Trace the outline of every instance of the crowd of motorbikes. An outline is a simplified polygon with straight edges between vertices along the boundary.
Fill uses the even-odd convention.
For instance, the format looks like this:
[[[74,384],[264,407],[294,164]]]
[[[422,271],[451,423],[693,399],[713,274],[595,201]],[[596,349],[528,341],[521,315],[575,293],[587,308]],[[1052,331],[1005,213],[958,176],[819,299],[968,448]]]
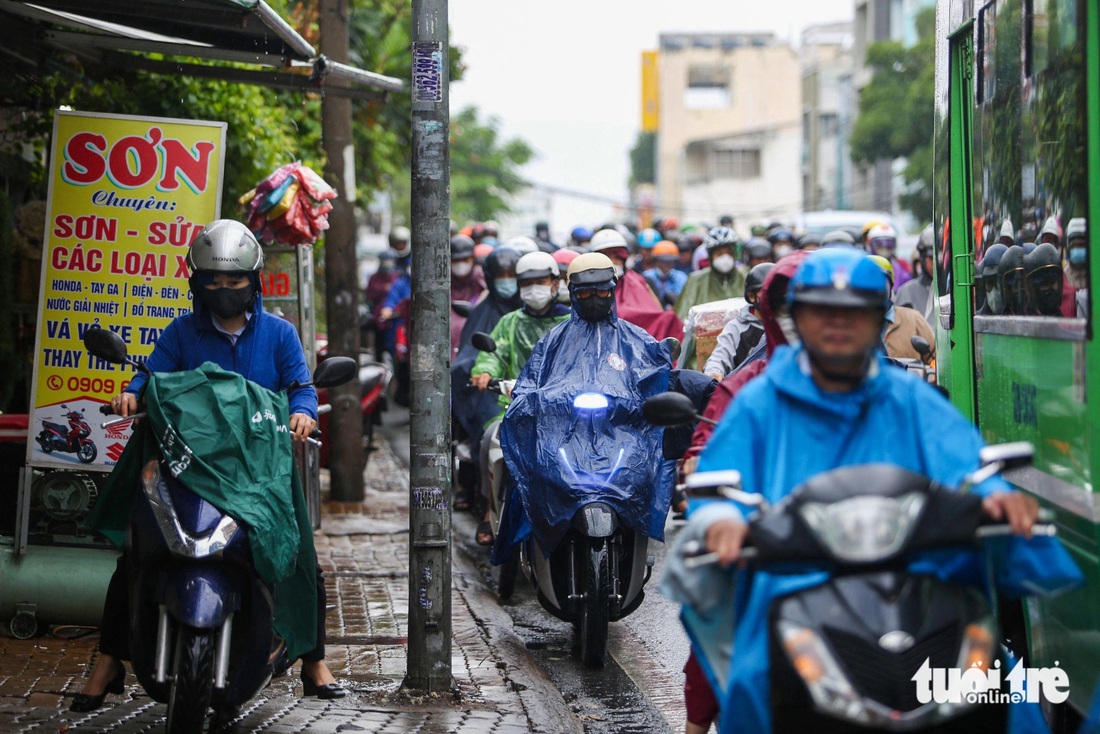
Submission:
[[[976,553],[990,561],[989,541],[1010,534],[1010,526],[984,520],[980,498],[966,489],[999,471],[1029,465],[1034,449],[1027,443],[986,447],[980,458],[983,467],[960,488],[943,487],[923,476],[886,464],[854,465],[817,475],[774,507],[740,489],[737,471],[689,474],[679,488],[695,498],[726,497],[758,509],[750,524],[750,544],[743,557],[746,567],[808,579],[771,604],[766,639],[756,653],[767,657],[774,731],[848,731],[850,727],[895,731],[932,730],[1005,731],[1007,712],[1003,704],[920,702],[914,680],[923,667],[966,669],[979,662],[985,669],[1008,654],[1027,655],[1018,640],[1009,642],[998,626],[998,595],[980,584],[944,580],[913,560],[930,555],[939,559]],[[530,581],[545,611],[574,625],[574,649],[585,666],[600,667],[605,661],[609,622],[622,619],[641,605],[654,562],[645,535],[622,528],[613,508],[589,494],[575,509],[571,528],[555,547],[540,547],[532,535],[498,566],[497,589],[502,600],[512,595],[518,568]],[[728,684],[736,622],[732,617],[735,572],[731,569],[718,570],[700,539],[681,534],[668,563],[695,583],[712,584],[717,577],[729,586],[727,608],[719,615],[698,614],[687,606],[681,618],[717,689]],[[489,476],[489,513],[495,534],[508,505],[545,488],[519,486],[508,478],[500,445],[500,421],[494,425],[479,468]],[[690,396],[672,392],[649,398],[642,409],[650,424],[671,428],[704,420]],[[605,397],[577,384],[576,411],[599,420]],[[577,482],[614,483],[614,471],[597,476],[581,471],[586,457],[563,454],[560,461],[577,463]],[[926,344],[914,344],[923,359],[902,367],[934,383],[934,365],[929,363]],[[482,352],[497,348],[489,335],[477,333],[472,344]],[[492,380],[488,388],[509,395],[515,381]],[[1044,524],[1032,528],[1035,536],[1054,536],[1054,525]]]
[[[695,497],[728,497],[759,509],[750,522],[749,566],[813,579],[773,602],[761,654],[768,656],[773,721],[777,732],[813,723],[814,732],[854,725],[901,731],[960,724],[966,730],[990,731],[1004,725],[1004,707],[925,703],[915,699],[913,677],[923,665],[964,667],[1002,655],[994,596],[979,586],[947,582],[913,567],[913,558],[921,553],[983,549],[987,540],[1008,530],[982,521],[980,498],[886,464],[845,467],[814,477],[774,507],[741,491],[736,472],[696,473],[679,486]],[[255,570],[246,526],[187,488],[163,455],[150,462],[142,476],[128,536],[133,671],[153,700],[167,703],[169,733],[200,731],[209,710],[231,712],[257,694],[288,662],[281,638],[275,633],[273,591]],[[619,482],[618,462],[561,447],[558,461],[585,491],[579,494],[568,531],[550,548],[529,534],[515,553],[498,558],[497,590],[502,600],[512,596],[520,572],[529,579],[543,609],[573,626],[576,652],[584,666],[602,667],[607,655],[609,623],[622,619],[642,605],[654,565],[647,535],[625,527],[612,503],[601,501],[600,490]],[[359,362],[343,357],[321,358],[311,383],[321,391],[359,377],[365,436],[369,438],[383,405],[392,369],[365,356]],[[497,422],[483,452],[472,446],[454,453],[456,463],[473,461],[488,480],[488,511],[495,534],[511,504],[526,502],[544,488],[516,484],[506,470]],[[727,683],[736,624],[728,615],[717,620],[685,610],[683,620],[717,687]],[[687,395],[671,392],[648,398],[641,410],[650,424],[670,428],[700,421],[697,404]],[[720,577],[733,588],[733,570],[718,571],[699,539],[680,536],[671,563],[709,583]],[[80,453],[89,428],[82,412],[68,412],[68,427],[46,421],[37,439],[44,449]],[[606,432],[608,396],[577,384],[572,420],[586,424],[592,437]],[[87,349],[100,359],[145,369],[127,356],[125,344],[111,330],[90,329],[84,338]],[[1031,460],[1029,445],[990,447],[982,457],[983,469],[970,482]],[[490,335],[477,332],[472,344],[483,352],[497,349]],[[515,381],[493,380],[488,389],[509,396]],[[1052,525],[1035,526],[1035,534],[1053,534]]]

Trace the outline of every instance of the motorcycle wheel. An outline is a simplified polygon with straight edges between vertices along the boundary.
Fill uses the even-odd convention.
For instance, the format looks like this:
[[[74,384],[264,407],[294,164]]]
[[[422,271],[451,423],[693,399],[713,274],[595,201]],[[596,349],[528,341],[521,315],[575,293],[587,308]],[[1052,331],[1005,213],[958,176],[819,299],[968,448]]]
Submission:
[[[583,566],[582,584],[583,598],[578,610],[579,622],[577,626],[580,638],[579,647],[583,664],[587,667],[602,668],[605,662],[608,636],[609,616],[608,601],[610,594],[610,581],[607,568],[607,545],[601,541],[592,540],[581,562]]]
[[[175,655],[166,724],[166,734],[201,734],[204,730],[206,715],[210,705],[213,687],[214,640],[211,632],[181,626],[177,634]]]
[[[86,464],[93,462],[96,458],[98,453],[97,448],[94,443],[82,443],[77,451],[77,455],[80,461]]]
[[[514,592],[519,565],[518,550],[514,550],[510,559],[498,567],[497,590],[498,594],[501,599],[507,599],[511,598]]]

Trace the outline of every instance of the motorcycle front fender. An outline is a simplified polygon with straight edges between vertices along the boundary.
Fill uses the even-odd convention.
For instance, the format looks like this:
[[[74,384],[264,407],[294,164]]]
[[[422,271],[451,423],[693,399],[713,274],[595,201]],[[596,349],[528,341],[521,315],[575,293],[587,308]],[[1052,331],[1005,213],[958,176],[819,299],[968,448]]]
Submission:
[[[217,629],[230,614],[240,607],[240,580],[238,574],[228,567],[211,564],[178,567],[166,580],[164,591],[164,602],[171,616],[182,624],[199,629]]]
[[[578,532],[587,537],[594,538],[604,538],[609,537],[615,533],[619,526],[617,514],[609,505],[601,502],[591,502],[580,508],[572,519],[572,527]]]

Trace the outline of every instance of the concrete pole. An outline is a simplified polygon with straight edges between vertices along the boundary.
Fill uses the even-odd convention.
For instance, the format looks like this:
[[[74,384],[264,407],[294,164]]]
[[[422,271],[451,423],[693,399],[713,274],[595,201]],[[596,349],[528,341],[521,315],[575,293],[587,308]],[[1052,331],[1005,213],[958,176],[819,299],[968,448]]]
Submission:
[[[358,321],[359,288],[355,246],[356,229],[354,217],[355,190],[351,106],[350,98],[325,94],[322,104],[322,136],[327,159],[325,178],[337,188],[339,196],[332,200],[333,205],[325,238],[326,299],[328,352],[329,356],[346,356],[358,359],[360,344]],[[345,385],[328,389],[333,408],[328,418],[328,430],[323,438],[329,445],[331,488],[330,498],[335,501],[360,501],[364,498],[362,428],[359,402],[360,386],[356,379]],[[335,61],[347,64],[349,43],[347,0],[321,0],[319,19],[321,53]]]
[[[410,531],[408,665],[404,686],[421,691],[444,691],[452,688],[451,657],[451,524],[450,338],[449,334],[450,294],[449,222],[450,218],[448,0],[412,0],[412,174],[411,189],[412,279],[410,352],[411,395]]]

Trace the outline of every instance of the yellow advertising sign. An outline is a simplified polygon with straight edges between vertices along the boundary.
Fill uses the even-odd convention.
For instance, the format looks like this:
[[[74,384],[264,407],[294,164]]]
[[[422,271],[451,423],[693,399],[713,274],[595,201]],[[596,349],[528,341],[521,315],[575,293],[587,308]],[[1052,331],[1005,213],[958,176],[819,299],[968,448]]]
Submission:
[[[642,53],[642,68],[641,81],[642,111],[641,128],[642,132],[651,133],[657,132],[659,128],[659,93],[658,70],[658,51],[647,51]]]
[[[124,389],[134,371],[131,367],[108,364],[87,354],[80,339],[94,324],[120,333],[136,361],[145,361],[163,328],[176,316],[190,311],[186,249],[201,226],[218,217],[223,176],[226,123],[57,111],[55,115],[33,381],[32,412],[27,457],[28,465],[107,470],[115,464],[130,435],[129,424],[103,430],[99,408]]]

